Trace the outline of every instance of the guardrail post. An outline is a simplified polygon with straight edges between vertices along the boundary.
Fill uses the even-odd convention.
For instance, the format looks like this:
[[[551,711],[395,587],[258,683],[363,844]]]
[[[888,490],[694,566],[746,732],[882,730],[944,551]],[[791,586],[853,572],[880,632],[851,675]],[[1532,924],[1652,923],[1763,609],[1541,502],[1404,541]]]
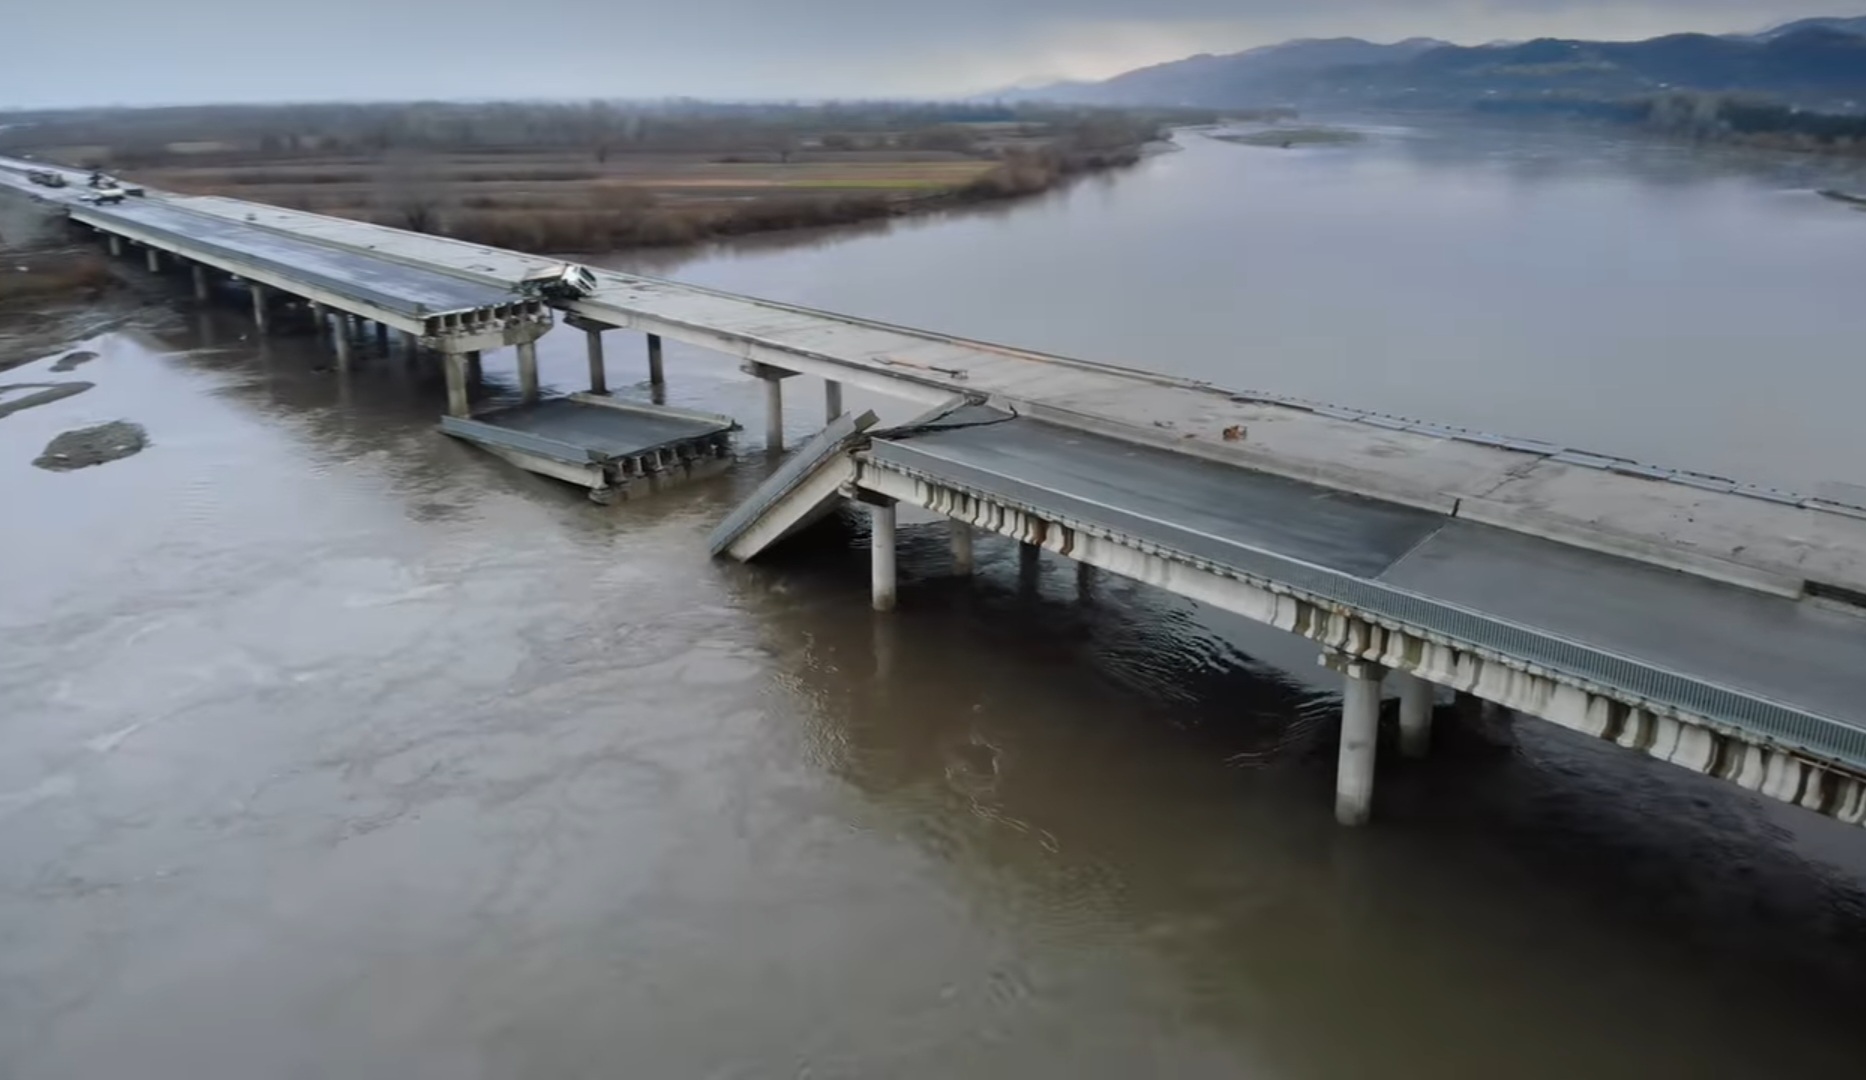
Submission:
[[[896,505],[890,500],[884,504],[870,505],[872,560],[872,602],[876,612],[889,612],[895,609],[897,593],[896,532]]]
[[[539,401],[540,391],[535,342],[523,342],[518,345],[518,371],[522,401],[529,403]]]
[[[1424,758],[1429,750],[1435,692],[1433,684],[1411,673],[1395,672],[1393,676],[1400,699],[1400,747],[1402,755],[1409,758]]]
[[[826,421],[832,421],[842,414],[843,410],[842,393],[842,384],[838,381],[831,380],[825,382],[825,393]]]
[[[1377,748],[1378,725],[1383,669],[1377,665],[1349,659],[1334,665],[1344,676],[1343,705],[1337,775],[1336,818],[1343,826],[1358,826],[1366,823],[1371,815]]]

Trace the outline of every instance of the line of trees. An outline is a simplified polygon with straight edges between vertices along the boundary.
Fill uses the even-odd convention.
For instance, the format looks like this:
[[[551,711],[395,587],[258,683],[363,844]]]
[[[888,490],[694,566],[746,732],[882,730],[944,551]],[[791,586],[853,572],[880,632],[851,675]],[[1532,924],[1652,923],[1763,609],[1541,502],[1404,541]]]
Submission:
[[[1001,124],[1061,131],[1080,143],[1129,140],[1134,124],[1159,124],[1159,113],[1150,119],[1108,110],[1000,103],[841,102],[817,105],[727,104],[684,101],[645,103],[410,102],[406,103],[203,106],[0,114],[0,150],[14,153],[65,147],[90,147],[118,168],[166,164],[179,159],[207,163],[219,160],[294,159],[339,155],[378,156],[392,151],[501,153],[557,149],[587,151],[599,162],[618,152],[720,153],[758,151],[784,157],[804,145],[834,148],[976,149],[979,125]]]

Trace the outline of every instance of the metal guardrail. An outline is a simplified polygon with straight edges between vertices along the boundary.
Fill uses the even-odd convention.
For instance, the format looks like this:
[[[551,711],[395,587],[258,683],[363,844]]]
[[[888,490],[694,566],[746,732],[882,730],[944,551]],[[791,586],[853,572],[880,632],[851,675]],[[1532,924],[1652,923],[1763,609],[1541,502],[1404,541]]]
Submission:
[[[724,553],[773,506],[809,477],[827,460],[844,451],[878,421],[876,415],[871,411],[858,415],[844,413],[802,446],[726,517],[709,536],[709,550],[714,557]]]
[[[1139,528],[1140,516],[940,460],[898,444],[877,440],[868,456],[882,467],[937,485],[956,488],[1048,520],[1062,520],[1116,537],[1126,536],[1188,562],[1331,605],[1355,609],[1380,621],[1403,625],[1471,647],[1507,656],[1580,682],[1664,706],[1866,772],[1866,730],[1854,726],[1550,634],[1238,542],[1205,538],[1196,547],[1170,539],[1174,527],[1158,522]]]

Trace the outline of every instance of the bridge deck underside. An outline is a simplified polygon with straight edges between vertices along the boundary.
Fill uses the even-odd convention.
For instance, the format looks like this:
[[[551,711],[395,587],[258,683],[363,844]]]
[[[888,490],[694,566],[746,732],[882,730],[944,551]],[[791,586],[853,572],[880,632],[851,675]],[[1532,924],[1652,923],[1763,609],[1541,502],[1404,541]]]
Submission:
[[[1264,566],[1263,554],[1371,582],[1625,658],[1866,732],[1866,618],[1478,524],[1031,421],[1019,419],[925,431],[906,438],[878,437],[869,452],[879,463],[905,468],[1020,505],[1244,572]]]

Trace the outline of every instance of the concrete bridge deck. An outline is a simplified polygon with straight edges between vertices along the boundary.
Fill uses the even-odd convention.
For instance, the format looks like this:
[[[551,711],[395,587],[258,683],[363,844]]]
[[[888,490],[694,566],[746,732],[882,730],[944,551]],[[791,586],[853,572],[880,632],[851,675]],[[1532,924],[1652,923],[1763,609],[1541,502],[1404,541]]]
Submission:
[[[629,274],[599,270],[597,294],[567,307],[585,326],[629,328],[730,353],[773,381],[794,371],[934,405],[956,394],[1075,429],[1434,511],[1794,598],[1813,592],[1866,600],[1866,498],[1836,493],[1819,497],[1747,485],[1732,479],[1655,466],[1569,447],[1448,427],[1034,352]],[[509,251],[225,199],[179,199],[201,213],[249,219],[259,225],[495,283],[510,283],[549,261]]]
[[[954,565],[966,571],[975,527],[1149,583],[1309,638],[1354,682],[1379,687],[1390,675],[1412,705],[1402,727],[1427,724],[1418,684],[1448,686],[1855,823],[1866,822],[1866,621],[1846,610],[1790,599],[1435,513],[1178,455],[974,406],[910,428],[859,434],[851,424],[833,425],[715,534],[714,550],[750,559],[843,499],[869,504],[877,607],[893,606],[893,507],[901,502],[948,516],[955,530]],[[1360,800],[1343,811],[1344,820],[1364,819],[1371,787],[1371,745]]]

